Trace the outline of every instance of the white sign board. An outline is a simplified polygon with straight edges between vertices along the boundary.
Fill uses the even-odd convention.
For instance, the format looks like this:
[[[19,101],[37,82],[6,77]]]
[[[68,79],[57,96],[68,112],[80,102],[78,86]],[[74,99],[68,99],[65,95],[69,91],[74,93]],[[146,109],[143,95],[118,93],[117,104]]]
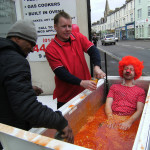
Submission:
[[[29,56],[29,60],[32,61],[46,61],[45,55],[45,51],[46,47],[50,42],[56,33],[55,29],[54,28],[54,20],[53,22],[54,17],[58,12],[63,11],[67,12],[72,18],[72,22],[73,24],[77,24],[76,9],[76,0],[22,0],[24,18],[27,19],[31,19],[34,21],[37,31],[38,37],[37,44],[34,48],[34,53],[30,53]]]
[[[125,27],[122,27],[122,30],[125,30]]]
[[[129,25],[128,24],[127,29],[131,29],[134,28],[134,25]]]

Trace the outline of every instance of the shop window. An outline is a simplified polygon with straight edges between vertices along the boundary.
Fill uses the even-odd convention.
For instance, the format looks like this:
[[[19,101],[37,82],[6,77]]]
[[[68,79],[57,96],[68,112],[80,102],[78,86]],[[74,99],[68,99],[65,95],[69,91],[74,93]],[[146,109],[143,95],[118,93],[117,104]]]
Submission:
[[[127,37],[128,35],[128,39],[134,39],[135,31],[134,33],[134,28],[131,28],[127,30],[127,35],[128,33]]]
[[[6,35],[11,25],[15,23],[16,21],[16,13],[15,6],[15,2],[11,0],[0,0],[0,37],[6,37]]]

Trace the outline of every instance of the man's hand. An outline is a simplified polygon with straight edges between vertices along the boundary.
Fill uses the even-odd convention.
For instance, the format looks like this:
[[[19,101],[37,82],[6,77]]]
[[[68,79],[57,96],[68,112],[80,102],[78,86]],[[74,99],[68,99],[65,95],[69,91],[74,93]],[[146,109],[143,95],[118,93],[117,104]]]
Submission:
[[[113,114],[112,109],[113,98],[112,97],[108,97],[106,100],[105,108],[105,112],[108,119],[106,122],[107,123],[107,127],[112,128],[113,128],[117,125],[116,124]]]
[[[97,89],[97,85],[94,81],[88,80],[83,80],[80,82],[80,86],[84,87],[86,89],[90,89],[88,90],[93,91]]]
[[[137,109],[135,113],[127,120],[119,124],[119,128],[123,130],[128,130],[134,122],[135,121],[141,116],[144,106],[144,103],[140,102],[137,102]]]
[[[36,86],[32,86],[37,96],[39,96],[42,92],[43,94],[43,90],[40,88]]]
[[[66,140],[66,142],[73,143],[74,143],[74,137],[72,131],[72,130],[69,125],[67,126],[62,130],[63,134],[60,136]]]
[[[119,128],[123,130],[127,130],[131,127],[132,123],[131,122],[127,120],[128,121],[123,122],[119,124]]]
[[[109,117],[107,121],[107,127],[110,128],[114,128],[116,125],[116,123],[113,116],[111,117]]]
[[[95,66],[94,69],[94,76],[99,79],[102,78],[104,78],[106,75],[100,68],[99,66]]]

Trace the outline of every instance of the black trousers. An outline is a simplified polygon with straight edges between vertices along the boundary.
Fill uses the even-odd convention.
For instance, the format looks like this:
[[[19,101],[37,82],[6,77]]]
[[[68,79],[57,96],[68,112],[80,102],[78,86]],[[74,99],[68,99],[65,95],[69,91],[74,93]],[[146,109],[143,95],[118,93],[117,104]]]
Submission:
[[[95,47],[97,47],[97,43],[94,43]]]
[[[66,103],[61,102],[57,102],[57,109],[58,109]]]
[[[3,148],[0,142],[0,150],[3,150]]]

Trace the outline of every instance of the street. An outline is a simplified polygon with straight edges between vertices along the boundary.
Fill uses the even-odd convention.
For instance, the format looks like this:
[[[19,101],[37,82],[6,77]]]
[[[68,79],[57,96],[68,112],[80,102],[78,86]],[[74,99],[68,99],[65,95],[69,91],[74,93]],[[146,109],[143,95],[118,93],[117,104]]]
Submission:
[[[108,55],[107,56],[107,65],[108,75],[118,75],[118,61],[123,57],[129,55],[137,57],[139,59],[144,62],[144,64],[143,75],[146,76],[150,75],[150,40],[148,41],[147,39],[146,41],[142,40],[134,40],[130,41],[127,40],[123,41],[116,42],[116,45],[109,45],[103,46],[101,45],[101,41],[98,41],[98,45],[97,47],[100,51],[101,52],[102,68],[106,68],[104,66],[104,53],[105,51]],[[104,71],[106,70],[104,69],[103,69]]]

